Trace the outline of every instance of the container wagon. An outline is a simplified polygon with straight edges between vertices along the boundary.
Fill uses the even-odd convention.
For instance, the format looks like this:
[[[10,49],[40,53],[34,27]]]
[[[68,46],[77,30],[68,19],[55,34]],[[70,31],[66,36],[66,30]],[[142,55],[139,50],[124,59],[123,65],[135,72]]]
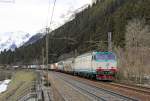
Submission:
[[[65,70],[62,70],[66,73],[73,74],[74,73],[73,64],[74,58],[69,58],[65,60],[64,59],[63,65],[63,69]]]

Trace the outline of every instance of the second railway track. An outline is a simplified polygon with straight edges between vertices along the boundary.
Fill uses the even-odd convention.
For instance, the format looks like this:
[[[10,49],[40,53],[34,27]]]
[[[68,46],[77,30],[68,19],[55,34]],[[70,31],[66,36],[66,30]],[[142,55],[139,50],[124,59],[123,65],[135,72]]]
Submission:
[[[128,84],[116,83],[109,83],[110,85],[120,87],[127,89],[133,90],[139,92],[146,94],[149,94],[150,96],[150,88],[137,86]]]

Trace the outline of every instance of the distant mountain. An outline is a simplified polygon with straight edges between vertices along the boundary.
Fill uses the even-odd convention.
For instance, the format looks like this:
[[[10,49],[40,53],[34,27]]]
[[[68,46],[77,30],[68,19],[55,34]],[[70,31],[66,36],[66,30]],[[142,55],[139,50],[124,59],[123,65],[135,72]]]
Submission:
[[[37,34],[33,36],[25,43],[24,42],[24,46],[26,46],[34,43],[45,36],[47,34],[45,33],[37,33]]]
[[[18,32],[12,32],[0,33],[0,51],[3,51],[4,49],[9,50],[9,49],[13,50],[18,47],[22,46],[23,44],[29,40],[29,38],[30,38],[33,36],[28,33],[20,31],[16,31]]]
[[[6,49],[7,50],[11,49],[13,52],[15,49],[16,48],[20,48],[18,47],[25,45],[23,46],[27,46],[27,45],[35,43],[36,41],[44,37],[45,35],[45,33],[44,32],[38,33],[32,36],[31,34],[20,31],[16,32],[12,32],[0,33],[0,51],[2,51]]]
[[[9,48],[10,49],[13,51],[17,48],[17,46],[14,42]]]

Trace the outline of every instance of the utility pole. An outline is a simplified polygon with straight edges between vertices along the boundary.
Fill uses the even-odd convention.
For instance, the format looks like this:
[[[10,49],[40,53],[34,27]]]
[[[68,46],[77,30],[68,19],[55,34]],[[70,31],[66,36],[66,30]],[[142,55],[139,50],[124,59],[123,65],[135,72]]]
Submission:
[[[112,32],[108,32],[108,51],[110,51],[111,53],[112,49]]]
[[[48,87],[50,83],[49,84],[48,73],[48,62],[49,64],[48,60],[49,62],[48,56],[49,58],[49,34],[51,27],[53,16],[55,6],[56,0],[54,0],[54,5],[53,6],[52,13],[50,21],[50,23],[49,28],[47,25],[46,32],[46,60],[47,74],[47,81]],[[50,9],[50,5],[49,3],[49,7]],[[49,1],[50,1],[51,0],[49,0]]]
[[[49,51],[48,53],[49,46],[48,45],[49,41],[49,37],[48,32],[49,34],[49,30],[50,29],[46,28],[46,63],[48,67],[48,60],[49,62],[48,57]]]
[[[47,74],[47,84],[49,87],[49,83],[48,70],[48,66],[49,62],[47,61],[49,61],[48,56],[49,58],[49,28],[47,26],[46,31],[46,62]]]
[[[44,48],[42,48],[42,64],[44,67],[45,59],[44,52]]]

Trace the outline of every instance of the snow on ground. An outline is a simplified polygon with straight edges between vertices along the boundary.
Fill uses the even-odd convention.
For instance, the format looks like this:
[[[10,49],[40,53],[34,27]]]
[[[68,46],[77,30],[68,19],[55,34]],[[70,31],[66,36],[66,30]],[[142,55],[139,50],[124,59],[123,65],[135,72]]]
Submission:
[[[11,80],[8,79],[3,81],[0,83],[0,93],[2,93],[6,91],[9,83],[10,83]]]

